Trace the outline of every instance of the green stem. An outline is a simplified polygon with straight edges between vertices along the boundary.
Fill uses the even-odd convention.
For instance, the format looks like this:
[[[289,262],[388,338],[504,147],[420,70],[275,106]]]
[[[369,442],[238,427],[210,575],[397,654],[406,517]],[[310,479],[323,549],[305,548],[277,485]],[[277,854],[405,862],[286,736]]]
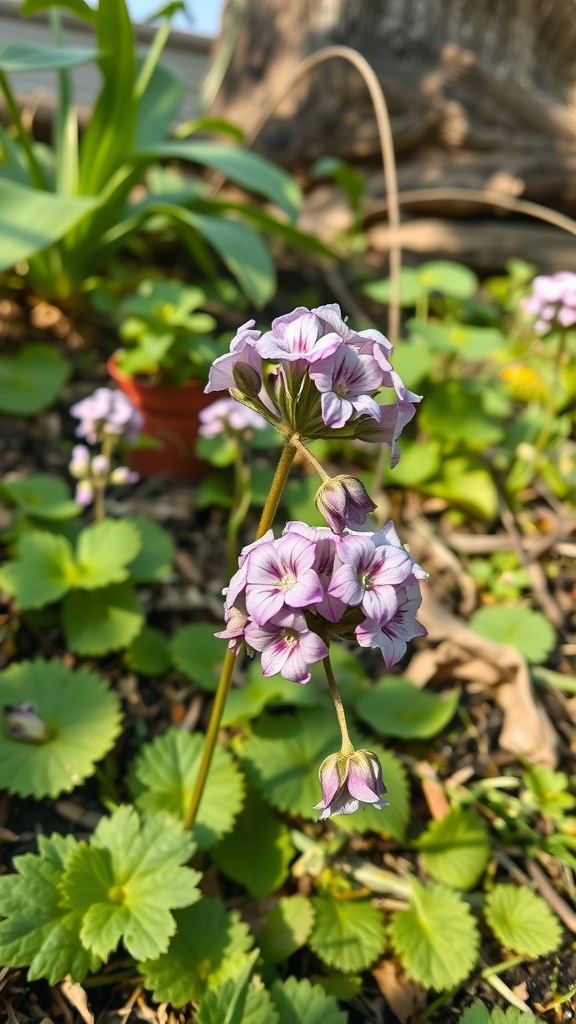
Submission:
[[[326,482],[332,479],[329,474],[327,474],[320,463],[304,444],[301,441],[297,434],[294,434],[291,439],[291,443],[296,449],[305,458],[318,474],[323,482]]]
[[[99,523],[104,521],[106,517],[105,506],[105,481],[99,480],[94,482],[94,509],[95,521]]]
[[[4,95],[7,107],[11,116],[18,138],[26,157],[31,184],[36,188],[46,190],[47,186],[43,173],[34,153],[31,137],[24,127],[18,106],[7,77],[4,72],[0,71],[0,88]]]
[[[211,714],[201,761],[195,785],[184,819],[184,828],[190,828],[195,820],[204,790],[220,727],[221,720],[236,660],[235,650],[228,649],[225,656]],[[255,539],[261,538],[272,525],[296,450],[292,440],[288,439],[282,452],[266,503],[264,507]]]
[[[323,663],[327,678],[331,696],[333,700],[342,738],[341,753],[346,754],[353,753],[355,748],[350,739],[348,731],[346,718],[342,700],[337,687],[329,656],[328,654],[323,660]]]

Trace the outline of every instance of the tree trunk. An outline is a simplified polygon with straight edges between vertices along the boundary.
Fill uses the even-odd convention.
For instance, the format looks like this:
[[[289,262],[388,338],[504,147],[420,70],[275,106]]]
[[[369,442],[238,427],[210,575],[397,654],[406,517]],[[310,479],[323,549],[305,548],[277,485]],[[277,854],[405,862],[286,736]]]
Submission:
[[[304,177],[317,158],[331,154],[367,169],[370,195],[377,206],[383,195],[378,136],[368,91],[357,70],[338,58],[312,71],[297,87],[285,87],[301,59],[330,44],[351,45],[367,58],[380,80],[390,112],[400,189],[462,187],[504,191],[576,216],[576,0],[290,0],[245,0],[231,59],[211,111],[239,123],[248,135],[272,97],[285,95],[255,142],[255,149]],[[426,204],[427,214],[454,214],[455,206],[444,196]],[[229,0],[219,44],[230,44],[235,0]],[[460,201],[457,213],[478,216],[479,206]]]

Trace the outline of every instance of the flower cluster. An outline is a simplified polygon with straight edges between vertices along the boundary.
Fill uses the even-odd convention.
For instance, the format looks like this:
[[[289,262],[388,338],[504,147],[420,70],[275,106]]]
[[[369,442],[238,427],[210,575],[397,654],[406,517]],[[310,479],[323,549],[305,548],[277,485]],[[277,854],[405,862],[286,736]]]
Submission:
[[[143,421],[139,411],[122,392],[101,386],[90,396],[72,406],[70,410],[71,415],[80,421],[76,431],[78,437],[85,438],[88,443],[93,444],[100,442],[107,436],[122,438],[129,444],[134,444],[142,427]]]
[[[75,498],[77,504],[86,507],[90,505],[94,499],[96,490],[99,486],[132,484],[139,480],[139,474],[125,466],[111,467],[110,458],[104,454],[92,455],[86,445],[75,445],[72,450],[72,455],[69,467],[69,472],[78,482],[76,487]]]
[[[306,438],[347,437],[388,444],[392,451],[392,465],[398,461],[397,440],[403,428],[413,417],[420,397],[408,391],[388,360],[393,349],[389,341],[376,329],[354,332],[343,319],[338,304],[329,304],[310,310],[302,306],[274,320],[270,331],[262,333],[254,329],[253,319],[241,327],[232,342],[230,352],[216,359],[211,369],[206,392],[228,389],[239,401],[258,412],[285,434],[297,433]],[[375,398],[382,387],[389,389],[390,404],[380,405]]]
[[[199,412],[199,434],[206,438],[211,438],[227,432],[238,434],[252,433],[266,427],[267,423],[261,414],[241,404],[234,398],[230,397],[217,400]]]
[[[422,600],[418,581],[427,575],[403,548],[391,522],[378,532],[346,532],[339,536],[326,527],[311,527],[301,522],[289,522],[280,538],[275,540],[271,531],[242,550],[238,569],[226,591],[225,615],[227,627],[217,635],[229,640],[229,646],[238,652],[243,645],[261,653],[262,670],[265,677],[280,672],[287,679],[302,683],[310,680],[310,666],[326,657],[331,639],[355,639],[360,646],[380,648],[387,668],[396,663],[404,655],[409,639],[427,633],[415,616]]]
[[[532,293],[523,303],[524,311],[537,317],[534,327],[538,333],[545,334],[556,326],[566,329],[576,324],[576,274],[571,272],[560,272],[550,276],[541,275],[536,277],[532,283]]]

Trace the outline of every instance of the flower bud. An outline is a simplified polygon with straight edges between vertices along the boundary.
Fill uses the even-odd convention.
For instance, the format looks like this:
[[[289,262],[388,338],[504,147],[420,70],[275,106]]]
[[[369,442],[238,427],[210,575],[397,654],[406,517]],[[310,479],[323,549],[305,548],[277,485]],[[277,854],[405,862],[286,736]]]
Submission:
[[[69,471],[72,476],[78,479],[82,479],[89,475],[90,469],[90,453],[87,446],[81,444],[73,446],[71,460],[69,466]]]
[[[133,484],[138,482],[140,478],[139,474],[125,466],[119,466],[113,470],[110,476],[110,483],[114,485],[120,485]]]
[[[110,460],[105,454],[100,454],[93,457],[91,465],[92,472],[95,477],[102,478],[108,475],[110,468]]]
[[[342,752],[330,755],[324,760],[319,770],[319,777],[322,790],[322,801],[313,808],[322,811],[320,821],[333,815],[356,813],[361,803],[372,805],[378,810],[390,805],[381,798],[387,791],[382,778],[382,769],[378,758],[374,753],[362,749],[346,753]]]
[[[346,526],[359,526],[364,524],[369,513],[375,510],[376,505],[369,496],[361,481],[351,476],[341,475],[325,481],[319,488],[315,498],[316,507],[323,516],[334,533],[341,534]]]
[[[39,716],[31,703],[26,702],[19,705],[5,705],[3,709],[4,719],[10,736],[15,739],[33,743],[43,743],[51,738],[51,730]]]
[[[89,480],[81,480],[77,485],[75,495],[75,500],[77,504],[83,507],[88,507],[92,502],[94,498],[94,490],[92,482]]]
[[[247,363],[240,361],[233,368],[232,372],[235,383],[237,387],[245,396],[254,398],[258,396],[262,387],[262,381],[260,376],[256,369]]]

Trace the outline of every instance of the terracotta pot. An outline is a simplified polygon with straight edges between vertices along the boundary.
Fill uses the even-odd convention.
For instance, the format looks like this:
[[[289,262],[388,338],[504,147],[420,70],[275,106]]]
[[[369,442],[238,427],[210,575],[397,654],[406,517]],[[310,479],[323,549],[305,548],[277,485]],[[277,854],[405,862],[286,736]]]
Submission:
[[[107,367],[110,374],[123,392],[143,414],[143,432],[151,437],[159,444],[158,448],[135,450],[130,453],[130,466],[144,476],[150,476],[160,473],[167,474],[171,479],[191,481],[203,477],[211,467],[196,456],[195,449],[199,423],[198,416],[199,412],[214,401],[214,395],[204,393],[201,381],[192,380],[181,386],[157,385],[149,383],[143,378],[132,378],[117,367],[114,355],[108,361]]]

